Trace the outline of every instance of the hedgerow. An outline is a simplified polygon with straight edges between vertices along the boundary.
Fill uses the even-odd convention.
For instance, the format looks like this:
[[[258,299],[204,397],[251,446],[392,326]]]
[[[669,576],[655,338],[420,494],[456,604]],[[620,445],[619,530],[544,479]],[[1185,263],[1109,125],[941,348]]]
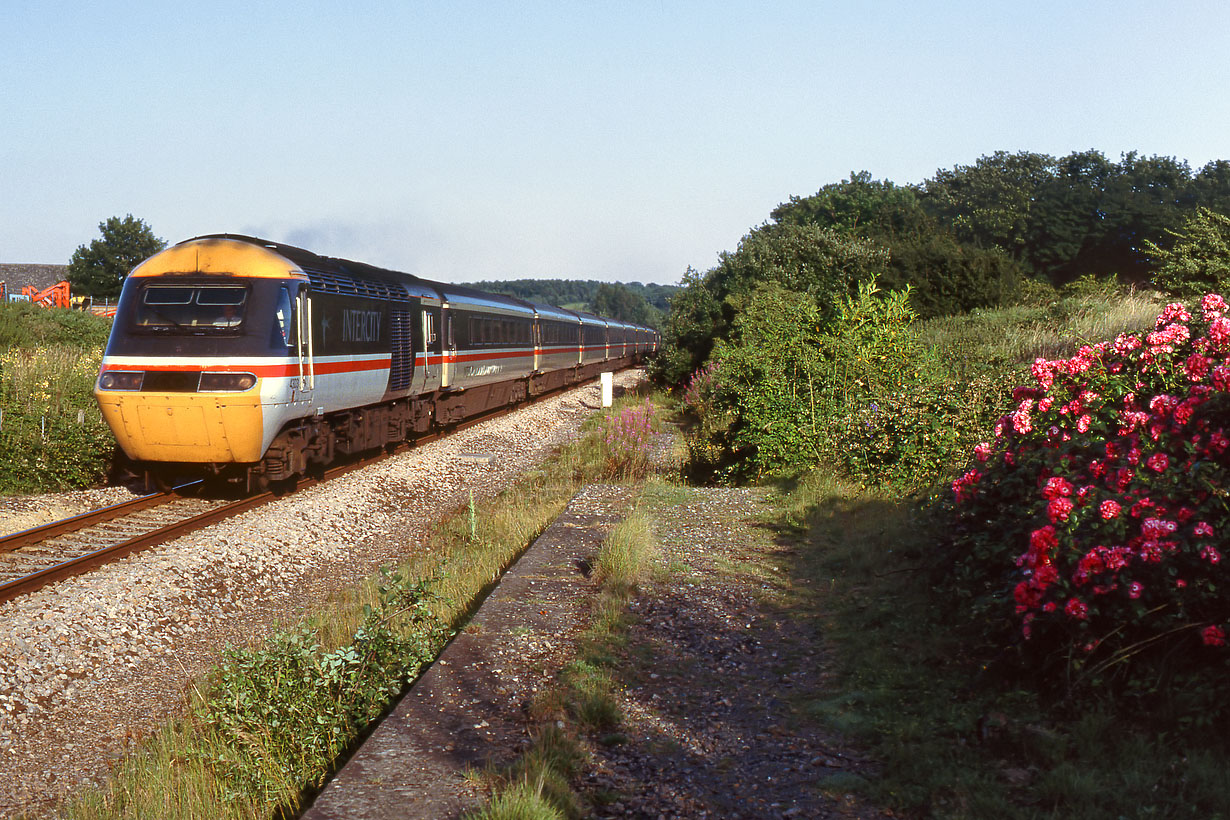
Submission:
[[[1230,670],[1230,589],[1226,585],[1223,555],[1230,527],[1227,482],[1230,459],[1230,318],[1223,297],[1208,294],[1194,310],[1176,302],[1164,308],[1152,331],[1085,346],[1069,360],[1037,360],[1032,367],[1034,383],[1015,390],[1013,411],[999,419],[994,440],[977,445],[974,465],[952,484],[953,549],[948,569],[952,603],[975,620],[991,643],[1043,688],[1069,695],[1110,692],[1126,705],[1177,710],[1186,721],[1207,722],[1230,716],[1221,682]]]

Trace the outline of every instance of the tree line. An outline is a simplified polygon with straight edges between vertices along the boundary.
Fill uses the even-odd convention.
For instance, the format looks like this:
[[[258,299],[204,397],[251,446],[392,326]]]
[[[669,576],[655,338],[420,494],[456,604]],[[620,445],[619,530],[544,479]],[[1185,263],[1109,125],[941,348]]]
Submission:
[[[1092,149],[1057,158],[1042,153],[1000,151],[935,174],[921,183],[900,185],[862,170],[806,196],[793,196],[772,211],[768,220],[745,235],[735,250],[720,253],[718,265],[704,273],[689,269],[665,325],[667,349],[658,377],[677,385],[706,362],[716,339],[727,337],[735,319],[756,287],[775,284],[815,300],[824,320],[831,319],[844,299],[857,294],[858,283],[874,279],[882,291],[908,291],[911,310],[922,319],[1006,304],[1033,290],[1064,287],[1084,278],[1126,286],[1151,286],[1177,293],[1186,274],[1174,272],[1194,254],[1203,260],[1206,289],[1217,289],[1217,273],[1208,274],[1206,260],[1230,240],[1225,214],[1230,213],[1230,161],[1216,160],[1195,171],[1180,159],[1125,153],[1117,163]]]
[[[637,282],[625,283],[608,283],[591,280],[559,279],[519,279],[515,280],[488,280],[472,283],[467,286],[487,291],[511,296],[533,302],[539,302],[567,308],[585,310],[616,319],[655,327],[659,327],[669,307],[671,297],[679,290],[679,286]]]

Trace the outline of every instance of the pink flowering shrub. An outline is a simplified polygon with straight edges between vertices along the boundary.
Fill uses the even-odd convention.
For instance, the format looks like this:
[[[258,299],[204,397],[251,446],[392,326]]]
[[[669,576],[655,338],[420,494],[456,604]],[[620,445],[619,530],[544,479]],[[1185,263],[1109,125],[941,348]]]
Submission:
[[[1084,347],[1071,360],[1037,360],[1031,368],[1034,384],[1016,389],[1012,410],[998,421],[995,439],[975,447],[973,466],[952,483],[955,551],[952,569],[963,607],[982,620],[999,640],[1010,640],[1033,670],[1078,685],[1115,684],[1137,691],[1162,688],[1170,676],[1225,675],[1230,654],[1225,633],[1230,629],[1230,589],[1223,555],[1230,546],[1230,312],[1221,296],[1207,295],[1192,309],[1176,303],[1166,306],[1152,330]]]
[[[647,398],[641,405],[626,407],[616,414],[608,415],[604,421],[603,452],[608,474],[615,477],[630,478],[646,475],[650,470],[654,428],[654,406]]]

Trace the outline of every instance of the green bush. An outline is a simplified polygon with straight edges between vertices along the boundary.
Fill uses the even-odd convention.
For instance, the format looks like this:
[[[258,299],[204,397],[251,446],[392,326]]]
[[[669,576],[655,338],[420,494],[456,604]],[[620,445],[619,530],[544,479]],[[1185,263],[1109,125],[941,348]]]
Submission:
[[[1190,297],[1205,293],[1230,293],[1230,217],[1200,206],[1193,215],[1187,218],[1179,232],[1168,231],[1175,239],[1174,245],[1166,250],[1149,241],[1144,242],[1146,250],[1156,257],[1159,264],[1153,275],[1153,282],[1163,291],[1177,296]]]
[[[966,383],[940,375],[924,373],[900,390],[864,402],[833,418],[826,447],[827,459],[840,467],[842,473],[867,485],[890,486],[904,493],[922,492],[962,468],[967,454],[992,428],[1017,381],[1011,374],[981,375]]]
[[[86,311],[62,309],[48,309],[25,302],[0,302],[0,349],[32,349],[44,345],[60,345],[101,350],[105,346],[112,323],[112,319],[93,315]]]
[[[79,422],[79,415],[71,412],[48,415],[5,413],[0,431],[0,447],[5,455],[0,461],[0,493],[45,493],[99,485],[106,477],[111,466],[115,443],[113,435],[95,407],[84,411],[84,420]]]
[[[837,443],[843,430],[850,431],[850,416],[899,395],[920,378],[928,366],[927,355],[911,326],[913,315],[907,290],[882,294],[873,280],[859,285],[856,295],[842,299],[831,322],[811,296],[772,284],[756,289],[737,316],[731,342],[719,341],[714,350],[711,368],[697,373],[684,391],[684,404],[698,421],[688,432],[693,474],[707,466],[716,476],[745,477],[805,469],[835,455],[871,483],[880,481],[886,456],[861,462],[843,448],[851,442]]]
[[[274,635],[259,649],[229,649],[198,718],[220,741],[209,764],[246,794],[294,794],[318,783],[332,762],[442,647],[449,633],[432,611],[434,580],[410,581],[386,570],[378,606],[364,606],[365,617],[350,643],[332,651],[324,651],[311,628]]]

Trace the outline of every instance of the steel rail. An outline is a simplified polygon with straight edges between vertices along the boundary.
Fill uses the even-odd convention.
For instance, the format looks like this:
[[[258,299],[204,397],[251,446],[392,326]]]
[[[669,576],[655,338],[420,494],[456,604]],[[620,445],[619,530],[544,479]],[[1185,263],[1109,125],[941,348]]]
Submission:
[[[268,502],[273,494],[269,493],[240,500],[134,537],[123,542],[72,558],[35,572],[0,584],[0,602],[4,602],[36,590],[51,583],[77,575],[82,574],[135,552],[152,547],[202,528]]]
[[[90,511],[65,519],[38,526],[0,537],[0,553],[7,553],[64,534],[80,530],[146,509],[167,503],[174,495],[170,492],[158,492],[133,498],[128,501]]]

